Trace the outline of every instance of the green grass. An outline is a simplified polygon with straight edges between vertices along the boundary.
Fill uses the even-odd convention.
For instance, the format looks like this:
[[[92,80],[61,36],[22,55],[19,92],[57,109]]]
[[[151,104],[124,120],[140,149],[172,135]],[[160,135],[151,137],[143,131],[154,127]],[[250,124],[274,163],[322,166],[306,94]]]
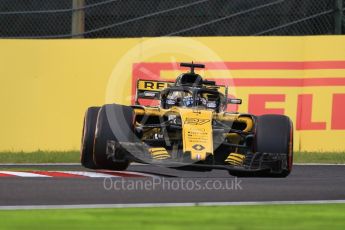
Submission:
[[[79,151],[75,150],[76,151],[46,151],[24,152],[0,152],[0,163],[76,163],[80,162],[80,155]]]
[[[336,204],[328,205],[324,204],[322,205],[280,205],[258,206],[238,206],[216,207],[185,207],[163,208],[136,208],[114,209],[89,209],[67,210],[36,210],[14,211],[0,211],[0,229],[127,229],[125,230],[138,229],[158,230],[163,229],[178,229],[199,230],[222,229],[226,230],[237,229],[285,229],[289,230],[294,229],[310,229],[314,230],[321,229],[344,229],[345,225],[345,204]]]
[[[345,162],[345,152],[296,152],[294,155],[294,163],[333,163],[344,164]]]
[[[0,152],[0,163],[78,163],[80,159],[80,153],[76,150],[71,151],[46,151],[24,152]],[[345,164],[345,152],[296,152],[294,155],[294,163],[338,163]]]

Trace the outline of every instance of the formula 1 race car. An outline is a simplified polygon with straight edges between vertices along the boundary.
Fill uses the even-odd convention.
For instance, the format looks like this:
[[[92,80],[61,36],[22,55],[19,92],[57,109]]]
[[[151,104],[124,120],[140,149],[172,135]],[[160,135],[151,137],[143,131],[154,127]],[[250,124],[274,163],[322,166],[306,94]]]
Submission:
[[[291,172],[293,161],[293,125],[288,116],[271,114],[258,116],[233,112],[226,112],[227,104],[242,104],[241,99],[228,99],[228,87],[221,85],[216,85],[214,81],[204,80],[200,75],[195,73],[194,68],[205,68],[203,64],[181,63],[181,66],[190,68],[190,72],[184,73],[178,76],[175,82],[144,80],[137,80],[135,105],[129,106],[114,104],[107,104],[100,107],[89,107],[85,114],[81,150],[81,162],[84,167],[92,169],[124,170],[133,162],[162,165],[168,167],[187,170],[200,170],[223,169],[228,170],[231,175],[240,176],[252,176],[285,177]],[[161,101],[159,106],[142,106],[139,101],[144,99]]]

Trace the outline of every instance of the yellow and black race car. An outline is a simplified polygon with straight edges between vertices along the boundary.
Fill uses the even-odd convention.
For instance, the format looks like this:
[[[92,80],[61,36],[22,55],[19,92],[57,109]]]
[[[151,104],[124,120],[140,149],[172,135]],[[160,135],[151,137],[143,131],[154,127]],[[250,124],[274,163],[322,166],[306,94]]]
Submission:
[[[174,82],[170,82],[146,80],[138,80],[136,94],[136,105],[128,106],[113,104],[107,104],[100,107],[90,107],[86,112],[82,137],[81,156],[81,162],[84,167],[95,169],[125,170],[131,162],[136,162],[161,165],[174,168],[188,170],[198,170],[227,169],[232,175],[241,176],[261,176],[286,177],[291,172],[293,161],[293,128],[291,120],[287,116],[270,114],[259,116],[234,112],[225,112],[228,104],[241,104],[241,99],[227,99],[227,86],[216,85],[214,81],[205,80],[193,70],[197,68],[204,68],[203,64],[181,63],[182,66],[190,68],[190,72],[181,74]],[[160,106],[141,106],[138,99],[149,99],[160,100]]]

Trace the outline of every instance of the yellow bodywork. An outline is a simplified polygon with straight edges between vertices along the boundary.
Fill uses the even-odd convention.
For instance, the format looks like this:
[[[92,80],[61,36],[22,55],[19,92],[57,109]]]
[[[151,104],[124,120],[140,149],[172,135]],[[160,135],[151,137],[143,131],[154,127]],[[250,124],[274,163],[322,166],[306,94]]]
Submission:
[[[225,163],[229,163],[228,164],[240,166],[244,164],[243,163],[245,159],[245,155],[236,153],[230,153],[226,160],[225,159]]]
[[[213,144],[212,121],[212,111],[206,110],[181,109],[180,109],[179,110],[181,116],[182,124],[183,151],[184,152],[190,152],[192,160],[205,160],[207,156],[213,154]]]
[[[213,143],[212,120],[215,119],[222,122],[234,122],[241,123],[245,125],[242,131],[249,132],[253,130],[254,123],[251,117],[247,116],[241,116],[240,114],[223,112],[217,113],[211,110],[188,108],[174,107],[170,109],[164,109],[157,107],[137,107],[134,109],[135,115],[155,116],[162,117],[162,116],[175,115],[181,117],[182,128],[183,150],[184,153],[190,152],[192,160],[205,160],[208,155],[213,154]],[[224,136],[234,143],[239,139],[238,134],[233,133],[229,133]]]
[[[152,158],[156,160],[164,160],[169,158],[170,156],[170,155],[164,147],[153,147],[155,148],[151,148],[148,150]]]

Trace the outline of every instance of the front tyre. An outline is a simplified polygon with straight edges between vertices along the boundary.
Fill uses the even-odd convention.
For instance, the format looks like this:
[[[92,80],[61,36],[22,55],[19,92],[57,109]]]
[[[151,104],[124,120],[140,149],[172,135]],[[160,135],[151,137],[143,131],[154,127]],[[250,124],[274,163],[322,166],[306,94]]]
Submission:
[[[254,147],[253,151],[256,153],[269,154],[276,154],[281,156],[281,160],[277,162],[278,168],[275,166],[269,170],[252,172],[250,171],[242,172],[244,171],[229,171],[230,175],[241,177],[287,177],[290,173],[292,169],[293,161],[293,126],[291,121],[289,117],[282,115],[264,115],[257,117],[254,141]]]
[[[292,169],[293,161],[293,127],[292,122],[289,117],[282,115],[263,115],[258,117],[257,122],[255,140],[255,152],[266,153],[271,153],[282,154],[284,157],[281,163],[280,170],[277,172],[272,170],[264,175],[270,177],[285,177],[289,175]]]

